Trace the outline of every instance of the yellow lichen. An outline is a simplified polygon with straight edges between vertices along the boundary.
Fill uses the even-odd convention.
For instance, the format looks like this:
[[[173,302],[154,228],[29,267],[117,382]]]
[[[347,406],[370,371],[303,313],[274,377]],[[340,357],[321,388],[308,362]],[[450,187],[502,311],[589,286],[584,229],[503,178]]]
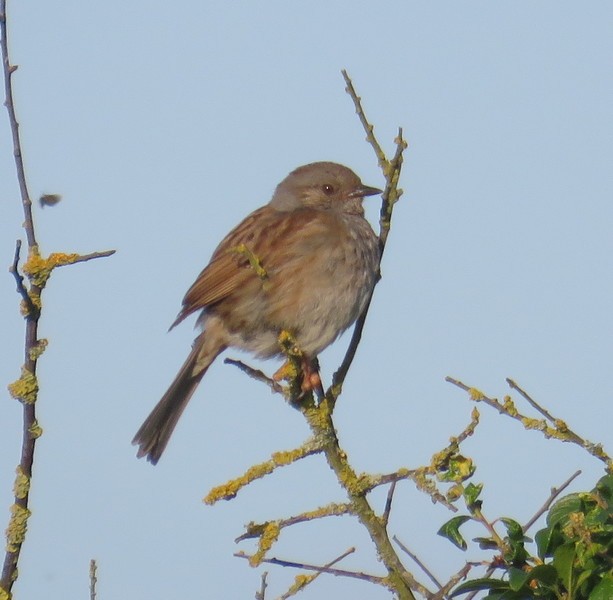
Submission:
[[[294,595],[300,591],[313,581],[319,574],[315,574],[309,575],[301,574],[296,576],[295,577],[294,582],[283,596],[285,598],[287,598]]]
[[[303,446],[293,450],[287,451],[281,451],[273,453],[271,457],[272,462],[277,466],[285,466],[294,462],[304,457],[305,453]]]
[[[36,401],[39,389],[38,383],[35,375],[24,367],[22,367],[21,377],[17,380],[7,386],[12,397],[26,404],[32,404]]]
[[[476,401],[481,401],[485,399],[485,395],[481,391],[476,388],[470,388],[468,391],[469,396],[471,400]]]
[[[508,415],[512,417],[518,416],[518,412],[515,406],[513,401],[510,396],[505,396],[504,399],[503,404],[503,408]]]
[[[545,431],[547,428],[545,420],[534,419],[525,417],[521,419],[521,421],[524,427],[529,430],[534,430]]]
[[[31,360],[35,361],[40,357],[47,347],[48,343],[48,339],[39,339],[35,346],[29,350],[29,356]]]
[[[351,513],[347,504],[331,503],[327,505],[311,511],[307,511],[299,515],[301,519],[310,520],[331,516],[340,516]]]
[[[36,439],[42,435],[43,431],[39,424],[37,420],[35,420],[30,426],[28,430],[29,433],[32,439]]]
[[[35,309],[40,310],[42,306],[42,302],[39,294],[35,293],[29,293],[29,299],[32,305],[34,305]],[[20,314],[24,317],[30,316],[30,305],[23,299],[20,304]]]
[[[253,567],[259,566],[267,553],[278,538],[280,534],[280,527],[278,522],[272,521],[267,524],[262,533],[259,540],[258,549],[254,555],[249,558],[249,564]]]
[[[30,487],[30,478],[25,474],[19,465],[16,470],[16,476],[13,489],[15,497],[19,499],[23,499],[28,495]]]
[[[258,277],[263,280],[266,280],[268,278],[268,274],[262,265],[261,260],[243,243],[242,243],[230,249],[229,251],[245,257],[246,258]]]
[[[54,268],[74,263],[79,258],[79,254],[55,253],[50,254],[48,258],[44,258],[40,255],[37,245],[31,248],[27,261],[23,266],[23,270],[30,280],[32,284],[40,288],[44,287]]]
[[[8,527],[6,531],[6,536],[7,542],[6,551],[12,553],[17,552],[19,547],[23,542],[25,538],[27,527],[27,522],[31,512],[27,509],[16,504],[13,504],[10,509],[11,516]]]
[[[251,467],[241,476],[213,488],[204,499],[205,503],[211,505],[220,500],[229,500],[236,496],[240,489],[255,480],[270,474],[276,467],[285,466],[317,451],[317,446],[314,440],[310,440],[301,446],[293,450],[278,452],[274,453],[270,460],[258,464]]]
[[[0,600],[11,600],[11,594],[6,590],[2,587],[0,585]]]

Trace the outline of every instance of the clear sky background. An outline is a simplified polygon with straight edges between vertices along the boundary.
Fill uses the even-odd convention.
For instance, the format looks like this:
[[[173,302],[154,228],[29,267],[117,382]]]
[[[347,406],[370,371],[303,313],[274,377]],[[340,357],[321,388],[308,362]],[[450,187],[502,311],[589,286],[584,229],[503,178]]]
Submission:
[[[613,4],[607,1],[343,2],[106,1],[8,2],[15,92],[31,194],[62,193],[62,204],[34,214],[43,252],[118,249],[114,257],[55,271],[46,292],[41,334],[51,342],[40,363],[39,418],[45,432],[37,447],[30,527],[14,597],[86,598],[89,559],[98,559],[100,598],[161,599],[253,598],[262,573],[231,554],[253,545],[233,543],[247,522],[283,517],[344,499],[322,457],[310,458],[252,485],[231,502],[207,507],[200,500],[211,489],[276,451],[298,446],[309,434],[299,413],[220,359],[207,374],[157,468],[136,459],[130,440],[183,362],[194,335],[188,322],[167,335],[184,293],[225,233],[250,211],[268,201],[277,183],[298,164],[331,159],[351,166],[368,185],[384,185],[339,72],[348,68],[382,144],[390,154],[399,124],[410,142],[389,244],[364,337],[337,410],[339,436],[357,470],[379,472],[424,464],[468,423],[472,407],[465,394],[443,381],[450,374],[499,398],[508,392],[504,378],[510,376],[583,436],[612,448],[613,264]],[[482,407],[482,423],[464,451],[478,462],[476,481],[485,482],[485,514],[527,520],[559,483],[579,468],[585,470],[571,490],[590,489],[603,472],[601,464],[576,447],[545,440]],[[479,554],[459,552],[435,532],[452,515],[405,482],[398,487],[390,528],[442,579]],[[359,549],[343,566],[382,573],[367,535],[349,519],[337,519],[285,531],[270,555],[322,564],[354,545]],[[6,114],[0,115],[0,263],[10,265],[22,220]],[[0,280],[1,387],[19,376],[24,330],[13,279],[6,270]],[[7,522],[20,446],[21,408],[4,390],[0,404],[0,521]],[[304,598],[389,598],[388,594],[365,583],[321,577]],[[297,572],[270,567],[268,599],[284,592]],[[339,363],[349,339],[347,334],[321,357],[325,381]],[[368,200],[368,217],[376,222],[379,200]],[[373,496],[379,510],[385,501],[383,493]]]

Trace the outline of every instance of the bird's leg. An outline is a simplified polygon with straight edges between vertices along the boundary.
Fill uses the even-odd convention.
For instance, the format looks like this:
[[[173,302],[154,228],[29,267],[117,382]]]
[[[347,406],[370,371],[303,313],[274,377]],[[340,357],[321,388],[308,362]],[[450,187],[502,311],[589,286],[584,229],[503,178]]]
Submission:
[[[301,396],[311,391],[315,392],[319,398],[323,397],[324,393],[323,387],[319,373],[319,364],[317,358],[312,359],[303,355],[300,360],[299,365],[301,373],[296,371],[296,362],[289,359],[272,375],[272,379],[276,381],[284,380],[289,381],[291,386],[292,381],[296,381],[300,387]]]
[[[319,370],[319,365],[317,357],[310,359],[303,355],[302,364],[302,370],[303,376],[301,386],[303,392],[315,391],[315,392],[319,398],[323,398],[324,392]]]

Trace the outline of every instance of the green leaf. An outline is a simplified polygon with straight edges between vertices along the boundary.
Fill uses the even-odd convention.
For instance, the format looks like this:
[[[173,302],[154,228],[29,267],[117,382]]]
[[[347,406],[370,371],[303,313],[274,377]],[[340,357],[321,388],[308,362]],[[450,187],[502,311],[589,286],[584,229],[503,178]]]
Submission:
[[[609,474],[601,478],[597,483],[595,487],[595,491],[604,499],[607,501],[607,508],[610,508],[609,512],[613,512],[613,474]]]
[[[498,549],[498,544],[491,538],[477,537],[472,540],[477,543],[481,549],[491,549],[495,550]]]
[[[557,582],[558,574],[555,568],[552,565],[546,564],[535,566],[529,573],[530,577],[530,581],[534,580],[543,585],[548,587],[552,586]]]
[[[570,543],[563,545],[556,549],[553,558],[553,565],[558,573],[559,577],[564,585],[570,597],[572,597],[573,587],[572,583],[573,567],[576,549],[574,544]]]
[[[537,546],[537,553],[539,558],[543,559],[547,554],[549,549],[552,536],[554,532],[554,529],[548,527],[540,530],[535,534],[534,539]]]
[[[518,522],[512,519],[508,518],[500,518],[500,521],[505,525],[509,539],[513,541],[524,541],[524,535],[522,527]]]
[[[553,525],[555,526],[548,527],[537,532],[535,536],[535,541],[537,545],[538,555],[542,560],[546,556],[551,556],[558,546],[565,542],[565,538],[560,531],[560,525]]]
[[[589,595],[588,600],[611,600],[613,597],[613,575],[608,572],[596,586]]]
[[[582,511],[583,505],[579,494],[570,494],[557,501],[550,509],[547,516],[547,524],[551,526],[559,523],[563,526],[567,523],[569,514]]]
[[[514,567],[510,567],[508,570],[510,588],[515,591],[519,591],[526,583],[530,577],[529,573],[521,569]]]
[[[459,532],[459,528],[467,521],[471,520],[473,518],[465,515],[463,516],[458,516],[451,519],[440,527],[437,533],[441,536],[446,538],[459,548],[466,551],[467,546],[466,542]]]
[[[488,589],[493,590],[502,590],[509,589],[508,583],[500,580],[488,578],[482,578],[465,582],[454,589],[451,594],[452,597],[468,592],[484,590]]]
[[[463,456],[459,454],[452,455],[448,462],[446,471],[438,476],[441,481],[454,482],[458,483],[464,481],[473,475],[476,467],[474,465],[472,459]]]
[[[482,491],[483,487],[483,484],[477,484],[469,483],[464,490],[464,498],[466,503],[469,507],[474,505]]]

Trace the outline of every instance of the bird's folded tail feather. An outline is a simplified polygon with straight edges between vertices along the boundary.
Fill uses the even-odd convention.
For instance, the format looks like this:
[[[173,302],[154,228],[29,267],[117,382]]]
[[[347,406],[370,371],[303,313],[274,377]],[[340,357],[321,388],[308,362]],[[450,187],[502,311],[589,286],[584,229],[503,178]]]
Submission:
[[[217,356],[224,348],[220,348],[217,353],[203,352],[204,340],[204,332],[195,341],[191,351],[176,377],[164,395],[143,423],[133,439],[131,444],[139,446],[137,454],[138,459],[145,456],[149,462],[155,465],[159,460],[166,447],[179,419],[195,390],[211,364]]]

